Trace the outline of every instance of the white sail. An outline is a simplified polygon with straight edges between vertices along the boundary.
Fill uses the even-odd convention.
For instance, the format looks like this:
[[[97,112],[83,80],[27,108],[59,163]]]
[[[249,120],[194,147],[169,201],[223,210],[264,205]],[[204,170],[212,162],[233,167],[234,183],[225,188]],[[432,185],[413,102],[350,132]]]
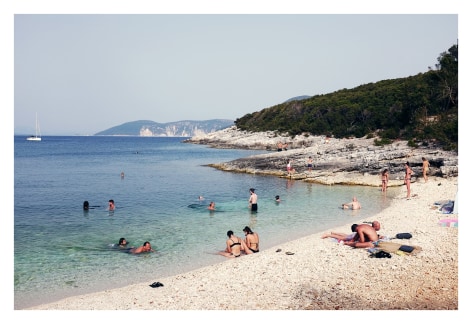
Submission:
[[[36,120],[35,131],[35,135],[30,136],[26,138],[26,140],[31,141],[41,141],[41,135],[39,123],[37,115],[37,112],[36,115]]]

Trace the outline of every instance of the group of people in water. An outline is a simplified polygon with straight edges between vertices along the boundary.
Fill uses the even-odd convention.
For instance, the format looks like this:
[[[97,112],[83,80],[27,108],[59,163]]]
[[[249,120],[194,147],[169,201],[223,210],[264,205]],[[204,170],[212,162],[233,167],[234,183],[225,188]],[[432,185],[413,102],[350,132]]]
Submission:
[[[128,247],[128,243],[126,239],[122,237],[122,238],[119,239],[118,245],[118,249],[124,252],[127,252],[133,254],[139,254],[145,252],[155,252],[155,250],[153,250],[151,245],[149,241],[144,242],[142,246],[136,247]]]
[[[90,206],[89,202],[88,201],[84,201],[83,204],[83,210],[85,211],[89,211],[87,210],[92,209],[100,207],[102,206]],[[110,211],[114,211],[115,209],[115,203],[113,199],[110,199],[108,202],[108,206],[107,210]]]
[[[351,227],[352,234],[335,233],[331,232],[323,235],[322,238],[334,238],[346,245],[356,248],[370,248],[375,247],[381,237],[376,231],[380,230],[380,223],[374,220],[371,225],[365,224],[353,224]],[[243,230],[245,236],[244,240],[234,234],[232,230],[227,231],[226,249],[218,253],[229,258],[234,258],[239,257],[244,254],[251,254],[259,252],[259,235],[246,226]],[[146,241],[142,246],[136,247],[127,247],[127,242],[125,238],[120,238],[118,248],[133,254],[139,254],[145,252],[155,252],[152,248],[150,242]],[[413,172],[408,161],[406,162],[404,182],[407,188],[407,199],[409,199],[411,192],[410,185]],[[250,188],[249,209],[256,213],[258,208],[257,202],[258,198],[254,188]],[[351,202],[341,204],[343,209],[360,210],[362,206],[355,196]],[[387,190],[389,178],[388,169],[384,169],[381,174],[382,186],[382,193]],[[429,162],[423,157],[423,162],[422,171],[425,182],[429,179],[427,175],[430,166]],[[108,210],[113,211],[115,208],[114,200],[109,200]],[[84,201],[82,209],[87,210],[91,208],[88,201]],[[287,164],[287,170],[290,174],[293,169],[290,159]],[[211,201],[207,209],[212,210],[216,209],[215,202]],[[280,202],[280,198],[277,194],[275,198],[276,202]],[[203,196],[199,196],[199,200],[204,200]]]

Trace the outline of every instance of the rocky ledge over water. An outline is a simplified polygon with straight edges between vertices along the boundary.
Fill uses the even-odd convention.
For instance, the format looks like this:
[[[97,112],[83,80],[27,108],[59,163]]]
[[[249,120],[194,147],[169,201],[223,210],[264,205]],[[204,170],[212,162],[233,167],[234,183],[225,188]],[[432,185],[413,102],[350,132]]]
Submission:
[[[379,146],[374,144],[375,138],[352,138],[346,139],[328,138],[324,136],[300,135],[294,136],[282,135],[275,132],[251,132],[241,131],[234,126],[229,128],[200,136],[195,136],[184,141],[188,143],[207,145],[216,148],[263,150],[268,152],[230,161],[208,165],[217,169],[225,171],[275,176],[330,185],[334,184],[380,186],[380,172],[388,168],[390,176],[389,186],[398,186],[403,185],[404,173],[404,163],[408,161],[414,173],[412,179],[412,183],[422,178],[422,157],[426,158],[430,163],[429,177],[458,177],[458,156],[457,152],[443,150],[433,143],[424,144],[420,142],[417,148],[408,146],[408,141],[395,141],[391,144]],[[294,175],[287,175],[286,166],[289,158],[295,170]],[[313,159],[313,170],[308,170],[307,162],[310,155]],[[278,143],[286,144],[286,149],[278,150]]]

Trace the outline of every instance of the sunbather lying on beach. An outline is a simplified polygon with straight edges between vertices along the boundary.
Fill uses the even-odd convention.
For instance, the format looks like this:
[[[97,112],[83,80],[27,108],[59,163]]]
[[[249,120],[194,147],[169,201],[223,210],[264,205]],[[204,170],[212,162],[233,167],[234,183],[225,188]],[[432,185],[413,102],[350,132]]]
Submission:
[[[337,233],[333,232],[323,234],[321,238],[323,239],[328,238],[334,238],[338,240],[338,242],[343,241],[348,241],[352,240],[357,233],[355,231],[356,226],[357,228],[357,224],[353,224],[351,227],[352,234]]]
[[[355,237],[357,224],[353,224],[351,227],[352,234],[337,233],[333,232],[323,234],[321,238],[323,239],[326,238],[334,238],[338,240],[338,242],[343,241],[352,241]],[[380,230],[381,226],[380,227],[380,222],[376,221],[373,221],[371,226],[377,231]],[[380,240],[386,237],[384,236],[379,235]]]

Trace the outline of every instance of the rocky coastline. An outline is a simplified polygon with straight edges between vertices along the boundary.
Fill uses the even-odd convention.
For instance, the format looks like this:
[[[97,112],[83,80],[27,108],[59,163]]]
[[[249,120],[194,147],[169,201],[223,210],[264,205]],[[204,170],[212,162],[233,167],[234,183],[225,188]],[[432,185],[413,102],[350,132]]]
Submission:
[[[399,140],[387,145],[375,145],[375,138],[354,138],[346,139],[328,138],[324,136],[301,135],[293,136],[284,135],[273,132],[263,132],[257,133],[241,131],[234,126],[232,127],[211,133],[195,136],[184,142],[205,145],[216,148],[262,150],[266,149],[267,153],[253,155],[248,157],[222,163],[210,164],[208,166],[225,171],[275,176],[329,185],[339,184],[346,185],[356,185],[381,186],[380,173],[385,169],[389,170],[390,177],[389,186],[398,186],[403,185],[404,173],[404,163],[408,161],[414,173],[412,179],[412,183],[422,177],[422,156],[430,162],[429,176],[444,178],[458,177],[458,156],[457,152],[443,150],[432,144],[420,145],[416,148],[408,146],[408,142]],[[295,169],[295,173],[290,175],[286,172],[287,160],[292,160],[292,164]],[[310,171],[307,167],[307,159],[311,156],[315,167]],[[286,144],[287,148],[278,152],[278,143]]]

